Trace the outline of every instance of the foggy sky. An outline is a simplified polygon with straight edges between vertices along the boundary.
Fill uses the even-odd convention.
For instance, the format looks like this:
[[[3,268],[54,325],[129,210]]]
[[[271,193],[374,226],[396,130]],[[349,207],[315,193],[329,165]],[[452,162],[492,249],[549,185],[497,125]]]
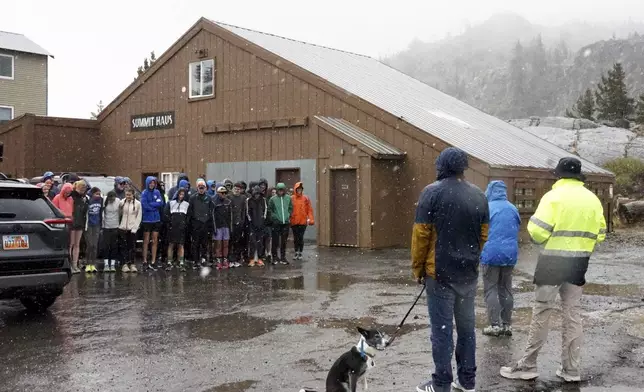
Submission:
[[[476,24],[499,12],[517,12],[535,24],[558,25],[570,20],[585,20],[591,22],[634,20],[644,20],[644,0],[610,0],[596,5],[594,1],[568,0],[519,1],[515,0],[412,0],[378,1],[355,0],[295,1],[247,0],[234,2],[211,0],[128,0],[99,1],[77,0],[21,0],[3,3],[0,13],[0,30],[23,33],[54,55],[56,59],[50,59],[49,78],[49,115],[87,118],[100,99],[106,105],[132,81],[138,67],[152,49],[159,56],[201,16],[231,24],[376,57],[387,55],[405,48],[412,39],[433,40],[442,38],[448,33],[459,33],[469,24]]]

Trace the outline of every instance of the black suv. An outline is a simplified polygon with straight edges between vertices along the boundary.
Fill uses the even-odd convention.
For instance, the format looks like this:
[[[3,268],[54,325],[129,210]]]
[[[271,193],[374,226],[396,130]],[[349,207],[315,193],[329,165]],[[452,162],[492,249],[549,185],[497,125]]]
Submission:
[[[0,252],[0,299],[19,299],[28,310],[43,311],[53,304],[57,297],[62,294],[64,286],[70,281],[71,273],[68,250],[70,221],[43,196],[42,190],[32,185],[24,184],[15,180],[0,179],[0,236],[2,240],[2,248]]]

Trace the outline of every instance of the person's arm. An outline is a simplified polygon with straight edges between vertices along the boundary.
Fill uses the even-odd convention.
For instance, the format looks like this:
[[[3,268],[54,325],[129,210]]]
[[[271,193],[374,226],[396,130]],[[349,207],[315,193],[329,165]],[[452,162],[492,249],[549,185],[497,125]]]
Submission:
[[[288,217],[285,217],[288,224],[289,221],[292,216],[293,210],[293,201],[291,196],[287,196],[289,197],[288,210]]]
[[[136,212],[134,228],[132,230],[133,234],[137,232],[141,223],[142,217],[142,210],[141,203],[139,202],[135,200],[134,203],[135,208]],[[136,203],[138,202],[139,204],[138,208],[136,208]]]
[[[603,242],[606,238],[607,226],[605,218],[603,211],[603,207],[599,212],[600,222],[600,226],[597,238],[597,243]]]
[[[157,210],[161,207],[162,207],[164,203],[163,198],[158,190],[153,191],[153,199],[150,203],[150,205],[153,210]]]
[[[430,277],[435,278],[435,261],[434,256],[435,248],[435,238],[436,234],[433,220],[432,201],[432,189],[428,187],[423,190],[420,196],[416,210],[412,234],[411,252],[412,260],[412,273],[420,284],[429,270]]]
[[[314,214],[311,201],[310,200],[307,196],[306,199],[307,214],[308,224],[312,226],[315,222],[314,218]]]
[[[481,226],[480,231],[481,229],[480,240],[480,251],[482,251],[488,239],[489,229],[490,214],[489,213],[489,205],[486,198],[483,196],[482,204],[484,207],[483,214],[481,218]]]
[[[530,219],[528,223],[527,228],[533,242],[537,244],[544,244],[550,237],[556,224],[555,219],[555,210],[552,193],[548,192],[542,197],[534,214]]]

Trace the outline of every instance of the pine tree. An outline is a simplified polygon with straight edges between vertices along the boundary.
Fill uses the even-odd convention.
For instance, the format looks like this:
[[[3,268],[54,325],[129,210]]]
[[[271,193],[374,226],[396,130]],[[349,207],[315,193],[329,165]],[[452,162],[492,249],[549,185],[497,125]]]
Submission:
[[[594,121],[593,115],[595,110],[595,103],[592,89],[587,89],[584,94],[581,95],[571,109],[566,109],[566,117],[577,118],[582,118]]]
[[[641,125],[644,125],[644,94],[640,95],[639,100],[637,104],[637,115],[636,122]]]
[[[597,87],[595,94],[598,113],[598,118],[612,121],[623,120],[633,113],[634,109],[634,100],[629,97],[625,82],[625,73],[622,67],[621,63],[616,63],[611,71],[609,70],[607,76],[602,75],[601,80]]]
[[[510,100],[509,104],[513,108],[512,112],[519,116],[524,116],[528,115],[526,108],[526,81],[525,58],[523,47],[518,40],[513,51],[513,56],[510,62],[509,69],[508,95]]]

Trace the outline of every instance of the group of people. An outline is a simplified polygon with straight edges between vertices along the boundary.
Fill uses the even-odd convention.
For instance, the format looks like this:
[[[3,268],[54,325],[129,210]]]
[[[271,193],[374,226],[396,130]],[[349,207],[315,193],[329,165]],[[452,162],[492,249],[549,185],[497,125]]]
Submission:
[[[291,230],[294,236],[295,261],[303,259],[304,237],[307,226],[314,225],[314,215],[310,199],[304,193],[304,184],[298,181],[290,191],[283,182],[270,189],[265,178],[247,185],[243,180],[235,183],[228,179],[220,183],[199,178],[193,188],[186,174],[181,173],[176,185],[166,192],[165,185],[154,177],[147,177],[139,201],[129,178],[116,176],[114,189],[103,195],[97,187],[89,188],[83,179],[61,185],[59,190],[54,188],[49,171],[44,177],[41,185],[44,194],[71,221],[70,234],[70,254],[73,273],[80,273],[79,259],[81,240],[84,236],[86,245],[85,272],[97,272],[99,248],[103,251],[104,272],[114,272],[120,260],[122,272],[139,272],[135,262],[137,233],[142,233],[142,266],[144,270],[161,268],[186,270],[188,263],[194,269],[213,266],[219,269],[235,268],[243,265],[263,267],[267,261],[273,264],[289,264],[286,254],[286,246]]]
[[[435,367],[432,378],[416,386],[419,392],[475,391],[476,365],[475,304],[480,264],[482,272],[489,325],[484,328],[483,334],[496,337],[512,335],[511,320],[513,307],[512,286],[512,271],[517,262],[520,216],[516,207],[507,200],[507,190],[504,181],[491,181],[485,194],[479,188],[465,180],[464,173],[468,166],[467,154],[458,148],[449,147],[440,154],[436,162],[437,180],[423,190],[418,201],[412,235],[412,271],[419,284],[425,285],[431,329],[432,354]],[[535,300],[527,347],[521,358],[512,365],[500,368],[500,376],[511,379],[530,380],[538,378],[537,357],[546,340],[557,294],[561,297],[563,310],[562,364],[555,374],[566,382],[580,382],[580,354],[583,334],[581,320],[581,295],[590,258],[597,244],[605,239],[606,227],[602,204],[595,194],[584,186],[581,161],[572,156],[560,160],[554,172],[557,179],[551,190],[543,196],[527,227],[532,240],[542,246],[534,276]],[[451,361],[454,349],[453,332],[454,322],[457,330],[456,356],[457,378],[453,377]]]

